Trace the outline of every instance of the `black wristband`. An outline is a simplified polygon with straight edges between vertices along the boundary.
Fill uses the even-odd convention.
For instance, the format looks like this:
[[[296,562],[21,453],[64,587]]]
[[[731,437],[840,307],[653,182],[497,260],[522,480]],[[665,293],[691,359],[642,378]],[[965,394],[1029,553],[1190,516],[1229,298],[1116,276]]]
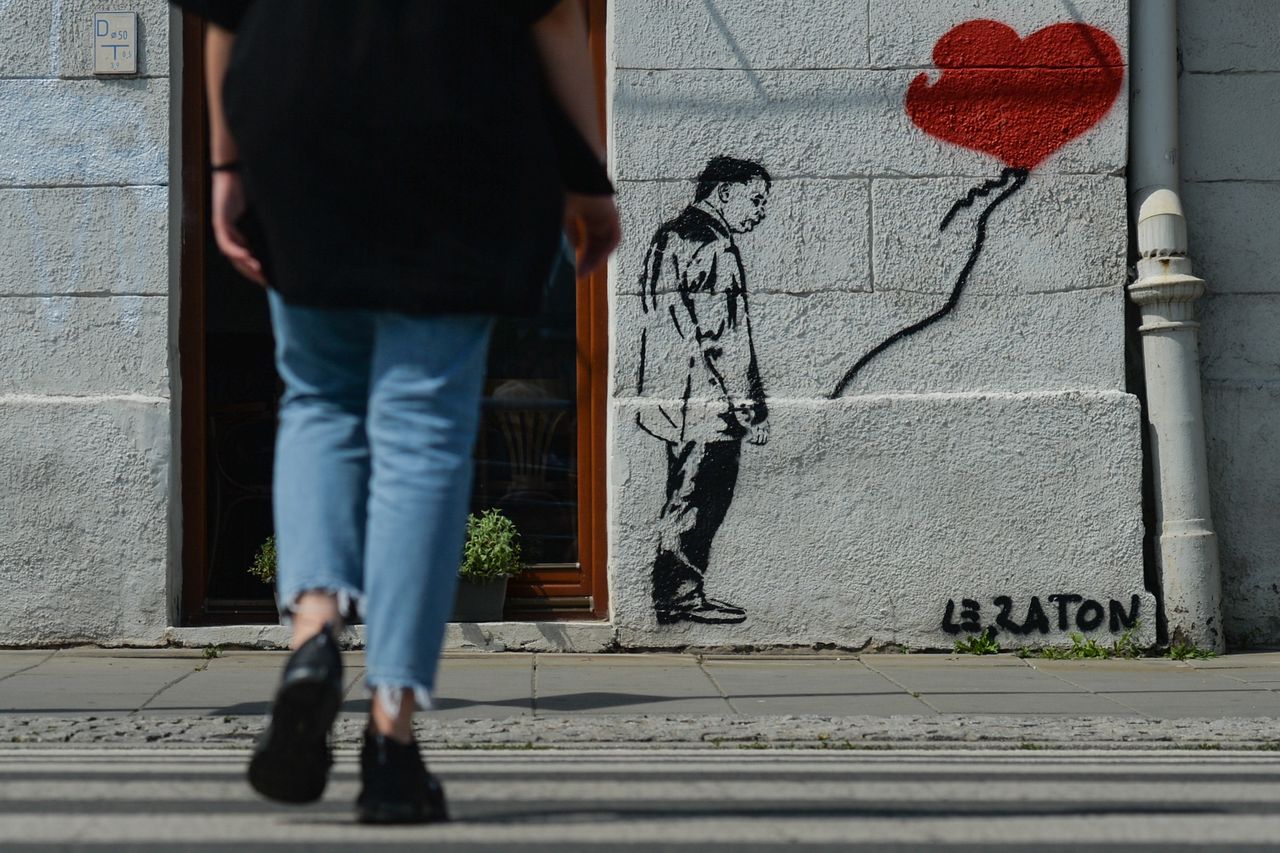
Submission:
[[[228,172],[237,173],[241,171],[241,163],[238,161],[230,161],[222,164],[214,164],[210,166],[210,172]]]

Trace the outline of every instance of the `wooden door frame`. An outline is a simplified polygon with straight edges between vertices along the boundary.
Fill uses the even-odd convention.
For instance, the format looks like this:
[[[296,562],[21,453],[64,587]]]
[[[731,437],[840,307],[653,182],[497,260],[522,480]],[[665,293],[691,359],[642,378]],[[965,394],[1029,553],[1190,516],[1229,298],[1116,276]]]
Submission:
[[[585,574],[591,579],[592,615],[599,619],[608,619],[610,612],[609,596],[607,522],[607,468],[609,336],[609,269],[605,267],[580,280],[578,285],[579,401],[580,422],[579,429],[579,558]],[[587,7],[590,46],[596,82],[599,122],[602,138],[608,141],[606,75],[607,0],[588,0]]]
[[[179,624],[198,622],[204,615],[208,586],[208,536],[207,399],[205,313],[205,275],[208,198],[208,159],[203,50],[204,24],[197,16],[182,15],[181,120],[181,275],[179,301],[179,354],[181,389],[181,443],[182,561]],[[609,319],[608,270],[601,270],[577,282],[578,526],[580,574],[588,580],[592,604],[589,611],[548,612],[554,618],[609,618],[609,597],[606,488]],[[605,56],[607,0],[585,0],[602,133],[606,132]],[[554,582],[540,594],[554,597]]]
[[[205,309],[206,234],[209,205],[206,166],[208,159],[208,134],[205,108],[204,23],[196,15],[182,14],[181,119],[181,244],[178,343],[181,389],[180,439],[182,522],[180,624],[190,624],[204,614],[208,585],[207,472],[207,403]]]

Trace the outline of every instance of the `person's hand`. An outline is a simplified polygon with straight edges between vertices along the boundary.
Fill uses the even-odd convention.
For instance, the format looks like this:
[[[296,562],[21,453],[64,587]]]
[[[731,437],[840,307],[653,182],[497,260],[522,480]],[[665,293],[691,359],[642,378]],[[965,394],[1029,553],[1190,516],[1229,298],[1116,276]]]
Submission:
[[[747,441],[753,445],[762,446],[767,444],[770,436],[769,420],[765,420],[750,426]]]
[[[621,228],[619,215],[612,196],[569,193],[566,197],[564,231],[577,252],[578,260],[577,271],[580,276],[588,275],[605,262],[621,240]]]
[[[214,172],[212,178],[212,226],[218,247],[239,273],[260,286],[266,286],[267,282],[261,263],[253,255],[244,236],[236,226],[236,222],[247,208],[241,176],[233,172]]]

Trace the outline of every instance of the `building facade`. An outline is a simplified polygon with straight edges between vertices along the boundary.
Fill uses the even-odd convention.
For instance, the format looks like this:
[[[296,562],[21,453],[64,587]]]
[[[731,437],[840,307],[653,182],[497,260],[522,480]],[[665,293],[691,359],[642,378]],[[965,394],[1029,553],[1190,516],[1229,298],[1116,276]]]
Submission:
[[[867,1],[617,0],[589,3],[609,146],[627,235],[606,277],[550,285],[544,325],[506,329],[494,354],[477,470],[478,504],[502,506],[527,530],[536,564],[513,590],[508,618],[607,621],[621,647],[840,645],[938,648],[991,629],[1004,647],[1065,643],[1069,635],[1157,637],[1160,583],[1149,543],[1153,520],[1137,324],[1125,290],[1132,262],[1128,207],[1130,8],[1114,0]],[[239,576],[262,537],[274,386],[258,294],[220,267],[205,238],[198,25],[154,0],[137,1],[138,74],[94,76],[94,6],[68,0],[15,0],[5,10],[16,38],[0,64],[0,292],[0,645],[164,641],[171,626],[269,619],[264,594]],[[1271,340],[1277,290],[1265,276],[1276,174],[1266,143],[1280,114],[1269,36],[1280,29],[1280,11],[1264,0],[1180,2],[1185,194],[1195,259],[1209,286],[1201,344],[1214,512],[1221,546],[1227,640],[1252,645],[1280,642],[1278,536],[1270,526],[1280,475],[1269,427],[1280,364]]]

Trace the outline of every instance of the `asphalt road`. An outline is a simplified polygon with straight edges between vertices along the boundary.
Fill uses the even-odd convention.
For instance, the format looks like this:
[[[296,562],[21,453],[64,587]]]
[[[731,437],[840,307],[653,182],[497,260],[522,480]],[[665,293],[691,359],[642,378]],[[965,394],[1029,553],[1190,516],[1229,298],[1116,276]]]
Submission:
[[[457,750],[430,753],[430,765],[444,778],[455,820],[447,825],[374,829],[353,823],[349,806],[359,786],[354,753],[342,752],[324,802],[305,808],[280,807],[257,799],[242,781],[243,750],[15,749],[0,751],[0,850],[142,850],[253,851],[305,846],[309,850],[589,851],[623,849],[642,851],[759,851],[788,849],[860,851],[1153,851],[1184,850],[1275,851],[1280,840],[1280,755],[1262,752],[1202,752],[896,751],[739,749],[621,750]]]

